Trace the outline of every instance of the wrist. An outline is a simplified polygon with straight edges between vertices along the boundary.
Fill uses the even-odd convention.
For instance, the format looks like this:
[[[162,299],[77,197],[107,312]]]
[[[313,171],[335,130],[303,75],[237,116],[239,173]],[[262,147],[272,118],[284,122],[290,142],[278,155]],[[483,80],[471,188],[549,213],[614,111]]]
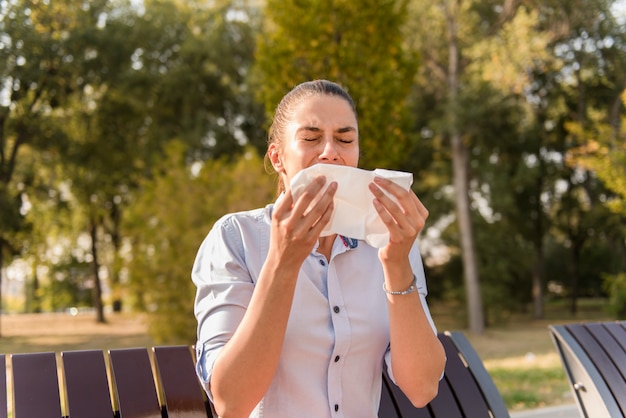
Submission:
[[[384,282],[383,283],[383,290],[386,294],[390,295],[394,295],[398,296],[405,295],[415,292],[417,292],[417,284],[416,277],[417,276],[413,275],[413,279],[409,287],[408,287],[403,290],[393,290],[387,289],[387,288]]]

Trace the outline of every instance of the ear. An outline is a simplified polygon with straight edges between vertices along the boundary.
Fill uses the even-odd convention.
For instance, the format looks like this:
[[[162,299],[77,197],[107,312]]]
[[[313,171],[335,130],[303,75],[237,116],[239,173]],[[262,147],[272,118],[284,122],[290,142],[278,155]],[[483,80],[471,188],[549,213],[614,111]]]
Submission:
[[[270,161],[274,169],[278,174],[284,172],[284,168],[282,162],[278,147],[275,143],[269,145],[267,153]]]

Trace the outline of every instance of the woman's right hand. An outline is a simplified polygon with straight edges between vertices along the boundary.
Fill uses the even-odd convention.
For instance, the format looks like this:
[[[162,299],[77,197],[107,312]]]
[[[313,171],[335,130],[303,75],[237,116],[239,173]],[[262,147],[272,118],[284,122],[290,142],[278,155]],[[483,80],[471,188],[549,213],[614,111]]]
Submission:
[[[333,200],[337,187],[337,182],[331,182],[329,186],[324,189],[326,182],[325,177],[319,176],[308,185],[296,201],[288,188],[283,197],[275,206],[272,214],[270,246],[269,254],[280,256],[282,263],[292,263],[299,269],[305,259],[311,252],[323,229],[330,220],[333,212]]]

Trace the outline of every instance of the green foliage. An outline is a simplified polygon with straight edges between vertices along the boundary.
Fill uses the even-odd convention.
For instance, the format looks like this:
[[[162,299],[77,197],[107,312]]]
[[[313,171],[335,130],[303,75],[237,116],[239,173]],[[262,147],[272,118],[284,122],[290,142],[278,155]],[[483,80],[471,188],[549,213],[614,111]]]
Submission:
[[[153,180],[144,182],[130,210],[125,229],[130,240],[131,250],[126,259],[129,295],[136,307],[149,312],[150,332],[157,341],[193,343],[196,329],[193,307],[195,288],[189,277],[197,249],[214,222],[225,213],[263,206],[271,200],[274,193],[274,185],[264,170],[263,160],[251,148],[230,163],[224,160],[210,160],[192,165],[192,172],[184,160],[185,148],[180,144],[173,144],[168,149],[168,157],[156,167]]]
[[[606,122],[606,116],[601,112],[592,112],[592,124],[590,129],[585,130],[581,124],[570,123],[567,128],[576,135],[586,139],[585,143],[579,147],[571,150],[568,155],[568,163],[572,166],[593,171],[613,194],[605,201],[605,205],[614,212],[626,216],[626,127],[626,116],[622,116],[621,120],[617,125],[622,129],[616,129]],[[626,106],[626,89],[621,94],[622,106]]]
[[[607,309],[616,319],[622,320],[626,319],[626,272],[613,275],[606,275],[604,279],[604,286],[609,296],[609,301]]]
[[[167,142],[176,139],[187,143],[187,156],[192,160],[232,155],[242,151],[243,146],[263,144],[260,126],[263,108],[254,102],[246,84],[254,47],[255,14],[240,2],[220,1],[208,6],[202,2],[145,1],[140,9],[126,1],[99,0],[85,3],[70,1],[44,2],[21,0],[3,3],[1,16],[0,83],[3,87],[0,114],[0,198],[2,214],[0,225],[0,254],[23,252],[23,255],[47,262],[45,253],[58,244],[58,236],[48,242],[45,234],[25,235],[24,221],[29,209],[22,207],[24,200],[40,203],[51,212],[32,214],[39,232],[47,230],[57,232],[70,242],[93,226],[96,230],[97,260],[95,251],[91,259],[107,268],[114,294],[120,293],[120,252],[123,237],[119,226],[132,193],[139,183],[152,174],[152,168],[162,156]],[[72,216],[49,220],[59,204],[71,210]]]
[[[620,100],[626,81],[626,29],[607,12],[613,1],[595,0],[528,2],[475,1],[459,2],[268,0],[261,14],[252,1],[146,0],[137,8],[126,0],[84,2],[16,0],[0,2],[0,214],[0,265],[18,257],[33,270],[26,273],[33,288],[37,266],[49,269],[40,279],[44,305],[50,309],[73,303],[79,280],[66,260],[84,263],[92,259],[85,235],[91,222],[97,225],[97,253],[115,294],[151,312],[153,332],[164,339],[191,342],[195,327],[192,315],[193,290],[188,274],[198,245],[216,218],[227,211],[256,207],[271,201],[273,187],[259,156],[265,147],[263,125],[282,95],[300,81],[325,77],[343,84],[357,101],[361,132],[361,166],[403,169],[414,172],[414,188],[430,210],[429,228],[442,229],[439,241],[452,257],[445,264],[428,267],[430,294],[459,306],[464,303],[459,231],[453,223],[455,192],[451,187],[450,114],[468,151],[469,187],[485,310],[489,323],[497,323],[528,304],[532,279],[545,270],[543,278],[564,286],[563,295],[621,294],[615,278],[601,288],[603,276],[618,278],[626,270],[624,214],[624,104]],[[452,106],[448,98],[450,53],[446,12],[453,14],[458,36],[459,90]],[[69,283],[51,282],[53,274]]]
[[[325,78],[339,83],[347,89],[355,101],[359,115],[361,166],[368,168],[380,167],[395,168],[406,164],[406,151],[410,143],[410,122],[407,104],[411,91],[411,84],[417,68],[416,53],[406,49],[403,30],[407,15],[407,0],[332,1],[328,0],[268,0],[265,9],[265,26],[259,35],[255,66],[255,82],[260,100],[265,104],[266,113],[271,116],[282,96],[295,85],[307,80]]]
[[[72,307],[89,307],[93,306],[92,299],[93,275],[89,263],[82,262],[72,258],[64,262],[55,264],[49,273],[51,279],[38,289],[38,296],[42,301],[42,308],[46,311],[62,311]]]
[[[0,6],[0,84],[1,88],[0,119],[0,268],[5,266],[1,255],[16,255],[24,252],[24,244],[28,242],[28,223],[24,220],[23,200],[33,181],[32,160],[21,161],[27,146],[42,152],[53,152],[63,145],[66,138],[58,123],[60,110],[87,77],[81,75],[82,49],[76,48],[75,37],[88,25],[95,27],[98,15],[107,11],[101,1],[82,5],[76,2],[43,2],[23,0],[19,1],[3,2]]]

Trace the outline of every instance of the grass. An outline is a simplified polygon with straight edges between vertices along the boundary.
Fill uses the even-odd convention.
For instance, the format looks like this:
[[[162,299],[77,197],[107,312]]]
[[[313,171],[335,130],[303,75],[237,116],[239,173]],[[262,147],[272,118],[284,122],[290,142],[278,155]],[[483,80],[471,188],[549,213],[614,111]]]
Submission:
[[[548,331],[548,325],[571,322],[604,320],[609,319],[603,311],[603,300],[580,300],[578,315],[573,316],[567,313],[567,304],[562,301],[552,302],[546,305],[545,320],[531,320],[526,316],[512,317],[504,324],[488,328],[482,336],[465,333],[487,368],[510,411],[565,404],[574,402],[564,372]],[[107,314],[107,324],[96,324],[93,313],[82,313],[75,316],[64,314],[42,314],[4,315],[0,317],[0,353],[17,353],[93,349],[103,349],[153,346],[154,342],[147,334],[147,328],[142,316],[125,314]],[[458,310],[436,304],[432,306],[432,314],[439,330],[464,330],[458,319],[452,313]]]

